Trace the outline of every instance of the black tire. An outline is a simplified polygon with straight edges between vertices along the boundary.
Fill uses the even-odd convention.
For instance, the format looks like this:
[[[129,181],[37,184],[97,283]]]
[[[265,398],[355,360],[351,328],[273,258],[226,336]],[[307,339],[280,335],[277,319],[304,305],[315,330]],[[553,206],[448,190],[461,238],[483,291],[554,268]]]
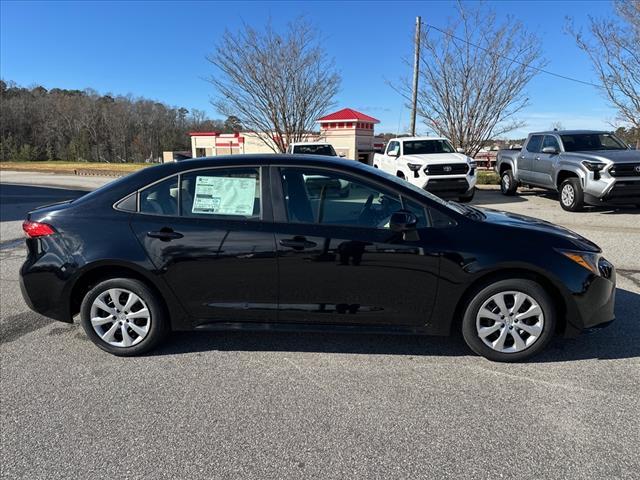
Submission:
[[[466,343],[474,352],[492,361],[507,362],[518,362],[529,358],[543,350],[553,336],[556,328],[556,314],[551,297],[538,283],[525,279],[507,279],[493,282],[477,289],[473,294],[463,317],[462,324],[462,333]],[[476,321],[480,308],[493,296],[501,292],[513,292],[511,291],[522,292],[536,301],[542,310],[543,320],[542,329],[536,340],[522,350],[511,353],[500,352],[487,345],[479,336]],[[518,323],[511,323],[510,328],[505,324],[504,328],[515,329],[520,337],[526,335],[525,344],[528,338],[528,333],[518,328]],[[509,340],[514,347],[515,345],[513,334],[510,331],[504,334],[510,336]],[[527,309],[526,301],[521,308]],[[502,329],[495,332],[499,336]],[[488,336],[489,341],[492,336]]]
[[[87,293],[82,302],[80,312],[80,322],[87,335],[96,346],[109,353],[119,356],[135,356],[149,351],[157,346],[164,338],[169,330],[168,320],[162,304],[157,295],[143,283],[137,280],[128,278],[115,278],[100,282]],[[148,330],[145,336],[139,342],[129,346],[114,346],[102,339],[94,329],[91,319],[91,311],[93,303],[99,296],[104,295],[109,289],[118,289],[135,293],[143,303],[137,304],[139,309],[146,306],[150,314]],[[116,338],[119,333],[122,342],[122,330],[124,322],[135,321],[139,322],[139,320],[129,320],[122,317],[120,322],[111,322],[100,328],[106,329],[114,325]],[[131,329],[128,329],[132,337],[141,336]],[[122,324],[119,328],[116,324],[118,323]],[[127,313],[123,311],[119,315]],[[101,312],[106,313],[102,308]]]
[[[471,190],[472,191],[464,196],[459,197],[459,202],[463,203],[467,203],[472,201],[474,197],[475,191],[476,190],[475,187]]]
[[[559,194],[559,201],[562,208],[567,211],[576,212],[582,211],[584,206],[584,193],[579,179],[575,177],[570,177],[563,181],[560,187]]]
[[[518,186],[518,183],[513,176],[512,170],[508,169],[503,171],[501,175],[500,186],[502,194],[508,196],[512,196],[516,194]]]

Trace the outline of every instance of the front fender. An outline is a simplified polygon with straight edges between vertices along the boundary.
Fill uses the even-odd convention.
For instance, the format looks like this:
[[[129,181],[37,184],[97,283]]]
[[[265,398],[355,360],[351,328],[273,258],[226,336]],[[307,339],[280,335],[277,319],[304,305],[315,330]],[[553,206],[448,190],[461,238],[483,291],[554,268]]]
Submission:
[[[584,189],[586,181],[586,174],[584,170],[573,162],[566,160],[561,159],[554,165],[554,176],[553,174],[554,185],[559,189],[558,180],[559,177],[562,172],[569,172],[576,175],[580,180],[581,184]]]

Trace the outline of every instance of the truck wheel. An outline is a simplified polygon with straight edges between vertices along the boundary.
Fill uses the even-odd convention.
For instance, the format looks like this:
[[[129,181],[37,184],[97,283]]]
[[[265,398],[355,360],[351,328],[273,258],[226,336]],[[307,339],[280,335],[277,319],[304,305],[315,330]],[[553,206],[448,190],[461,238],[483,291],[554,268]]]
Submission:
[[[501,191],[503,195],[511,196],[515,195],[518,187],[518,182],[514,179],[512,170],[508,169],[502,173],[500,187],[501,185]]]
[[[560,188],[560,203],[562,208],[567,211],[575,212],[582,211],[584,204],[584,195],[582,187],[578,178],[572,177],[563,181]]]
[[[475,192],[475,186],[471,191],[464,196],[459,197],[459,202],[465,203],[470,202],[473,200]]]

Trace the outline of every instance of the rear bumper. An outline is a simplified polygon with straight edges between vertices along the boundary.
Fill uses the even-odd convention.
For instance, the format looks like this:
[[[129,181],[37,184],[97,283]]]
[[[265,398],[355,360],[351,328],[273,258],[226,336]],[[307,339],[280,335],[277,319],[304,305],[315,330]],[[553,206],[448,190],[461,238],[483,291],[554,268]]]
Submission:
[[[43,248],[42,243],[45,239],[27,239],[28,256],[20,270],[20,288],[24,301],[30,309],[44,316],[68,323],[73,322],[69,307],[68,294],[65,289],[66,282],[72,270],[69,265],[65,263],[64,256],[55,248],[55,244],[49,241],[47,246]]]

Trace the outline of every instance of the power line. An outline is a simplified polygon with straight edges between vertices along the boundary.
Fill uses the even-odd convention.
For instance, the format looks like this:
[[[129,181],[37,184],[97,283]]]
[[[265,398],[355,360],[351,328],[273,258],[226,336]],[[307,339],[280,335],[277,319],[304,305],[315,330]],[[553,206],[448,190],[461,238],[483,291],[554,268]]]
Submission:
[[[600,85],[559,74],[521,62],[517,60],[492,52],[488,49],[458,37],[436,26],[426,23],[425,24],[426,26],[435,30],[454,39],[472,46],[490,54],[496,55],[499,57],[533,70],[566,80],[586,85],[600,89],[604,88]]]

